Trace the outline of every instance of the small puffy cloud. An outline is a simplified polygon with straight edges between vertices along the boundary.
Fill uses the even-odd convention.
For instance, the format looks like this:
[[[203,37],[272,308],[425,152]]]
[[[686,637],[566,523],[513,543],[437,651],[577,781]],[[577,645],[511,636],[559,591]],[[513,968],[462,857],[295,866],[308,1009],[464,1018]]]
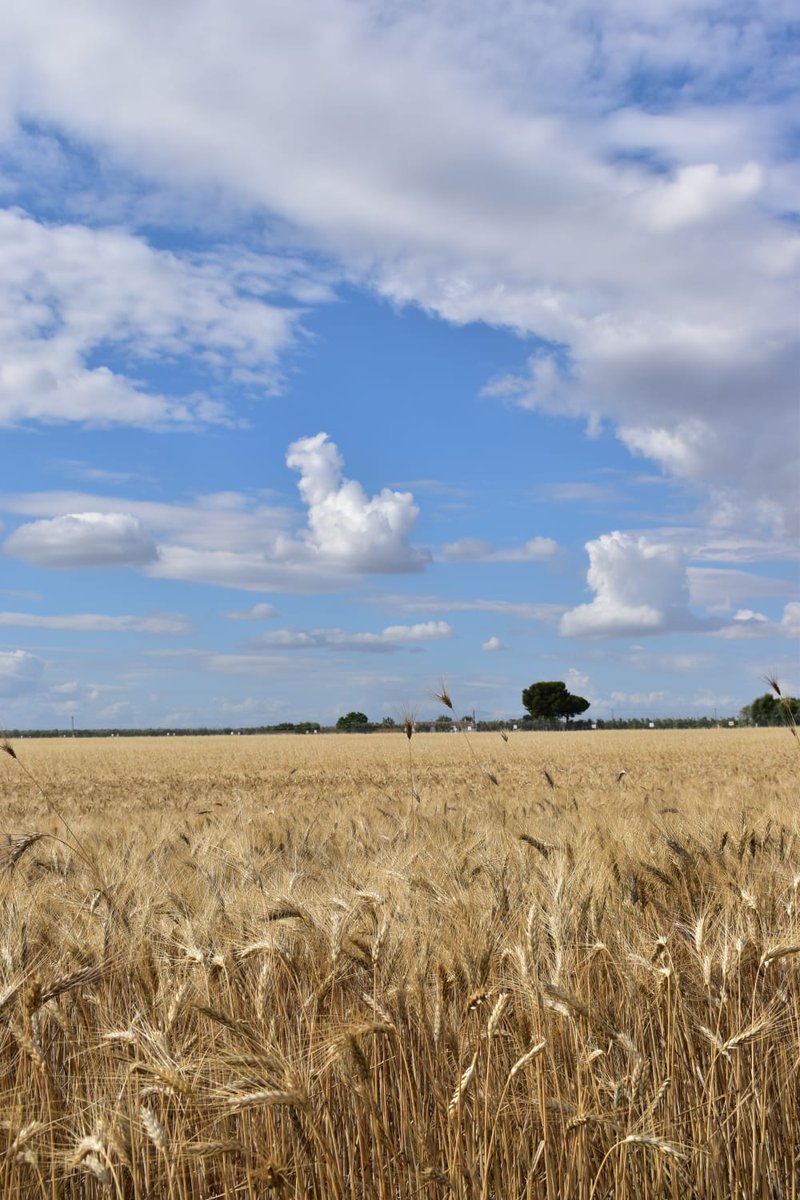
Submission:
[[[93,613],[54,615],[44,615],[6,611],[0,613],[0,627],[18,627],[87,632],[139,632],[163,635],[186,634],[190,628],[188,621],[178,614],[164,613],[140,617],[129,615],[113,615]]]
[[[307,527],[301,538],[314,557],[352,571],[401,572],[421,569],[429,556],[411,546],[408,539],[419,513],[412,494],[384,488],[377,496],[368,497],[359,482],[345,478],[342,473],[343,461],[334,443],[325,432],[295,441],[288,449],[286,464],[300,473],[299,491],[308,508]]]
[[[491,636],[481,645],[481,649],[488,652],[493,652],[508,649],[501,641],[499,637],[495,636]]]
[[[733,640],[757,638],[767,636],[782,636],[795,639],[800,637],[800,602],[790,602],[785,607],[779,620],[773,621],[763,613],[749,609],[740,609],[734,615],[731,623],[718,630],[718,636],[724,639]]]
[[[750,622],[768,622],[770,619],[763,614],[749,609],[741,609],[736,612],[733,618],[735,621]]]
[[[5,542],[6,552],[34,566],[73,568],[78,567],[137,566],[149,564],[157,558],[156,546],[140,520],[129,513],[81,512],[38,521],[18,527]]]
[[[560,625],[561,635],[580,637],[635,636],[698,628],[702,625],[688,608],[689,589],[685,556],[680,547],[655,541],[646,536],[635,537],[614,531],[586,544],[590,562],[586,580],[596,595],[591,603],[578,606],[563,615]]]
[[[278,613],[274,606],[268,603],[257,603],[244,610],[230,610],[225,612],[224,615],[227,619],[234,620],[251,620],[272,619],[277,617]]]
[[[44,662],[36,656],[25,651],[18,650],[0,652],[0,697],[12,698],[36,691],[40,688],[44,673]]]
[[[491,541],[470,537],[443,544],[439,553],[443,560],[451,562],[483,562],[488,563],[511,562],[527,562],[551,558],[558,551],[558,543],[551,538],[543,537],[534,537],[517,547],[501,548]]]
[[[403,647],[417,643],[447,639],[454,635],[451,626],[445,621],[430,621],[413,625],[396,625],[387,627],[379,632],[350,632],[339,629],[277,630],[264,634],[250,643],[251,648],[290,649],[311,649],[324,648],[338,650],[374,652],[392,652]]]

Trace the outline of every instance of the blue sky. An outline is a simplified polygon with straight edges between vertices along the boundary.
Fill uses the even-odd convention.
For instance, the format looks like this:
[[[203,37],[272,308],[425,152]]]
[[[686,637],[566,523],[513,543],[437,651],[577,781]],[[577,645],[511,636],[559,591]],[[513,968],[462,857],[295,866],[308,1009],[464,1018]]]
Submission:
[[[0,726],[255,724],[335,717],[355,707],[374,717],[438,713],[433,693],[444,677],[460,709],[491,718],[519,713],[521,688],[539,678],[563,678],[602,715],[731,714],[763,689],[767,670],[799,693],[798,502],[799,28],[789,4],[579,2],[352,0],[130,2],[10,0],[0,23],[0,327]]]

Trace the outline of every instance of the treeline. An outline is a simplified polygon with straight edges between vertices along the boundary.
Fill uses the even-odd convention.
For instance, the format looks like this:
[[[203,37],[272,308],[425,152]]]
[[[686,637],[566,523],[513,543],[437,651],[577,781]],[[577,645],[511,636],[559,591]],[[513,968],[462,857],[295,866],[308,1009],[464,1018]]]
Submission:
[[[67,730],[62,728],[48,729],[15,729],[3,731],[3,736],[11,740],[23,738],[67,738],[71,737],[92,738],[123,737],[206,736],[235,735],[257,735],[281,733],[319,733],[324,728],[317,722],[306,721],[297,723],[283,722],[277,725],[271,725],[248,727],[206,727],[167,728],[161,727],[126,728],[95,728]]]
[[[695,718],[640,718],[620,719],[574,720],[566,724],[558,721],[526,718],[489,721],[469,721],[417,720],[414,725],[414,733],[450,733],[464,730],[482,732],[548,732],[553,731],[663,729],[708,729],[718,727],[736,727],[751,723],[733,718],[715,719],[707,717]],[[66,730],[62,728],[40,729],[12,729],[3,732],[10,741],[25,738],[71,738],[220,736],[225,735],[245,736],[294,733],[303,734],[342,732],[333,726],[323,726],[319,722],[305,721],[246,727],[208,727],[167,728],[157,727],[129,728],[97,728]],[[403,725],[370,722],[353,730],[362,733],[404,733]],[[781,724],[786,722],[777,719],[769,723]]]

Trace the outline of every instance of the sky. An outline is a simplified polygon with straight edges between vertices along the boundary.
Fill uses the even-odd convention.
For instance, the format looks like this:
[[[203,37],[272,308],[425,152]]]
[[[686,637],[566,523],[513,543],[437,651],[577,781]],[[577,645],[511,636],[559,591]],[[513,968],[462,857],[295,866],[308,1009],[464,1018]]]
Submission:
[[[800,20],[788,0],[609,0],[601,6],[581,0],[236,0],[6,0],[0,25],[0,727],[253,726],[366,712],[371,719],[437,716],[443,679],[459,711],[486,719],[519,716],[523,687],[554,678],[591,701],[590,716],[730,716],[765,689],[769,671],[798,695],[800,370]]]

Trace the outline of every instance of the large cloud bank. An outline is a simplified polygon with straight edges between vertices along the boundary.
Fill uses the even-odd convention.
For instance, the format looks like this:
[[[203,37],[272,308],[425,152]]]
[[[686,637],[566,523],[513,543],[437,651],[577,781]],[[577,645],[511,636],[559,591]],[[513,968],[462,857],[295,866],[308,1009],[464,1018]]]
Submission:
[[[494,390],[533,408],[611,420],[628,447],[698,485],[708,484],[718,519],[761,521],[785,532],[795,523],[794,478],[796,385],[799,362],[796,292],[800,243],[794,221],[798,179],[792,156],[792,57],[785,52],[788,10],[782,2],[732,6],[719,0],[670,0],[654,8],[613,0],[598,15],[580,0],[555,5],[353,3],[348,0],[297,0],[290,6],[244,0],[221,14],[216,0],[178,3],[29,0],[5,12],[0,47],[6,67],[0,89],[0,123],[24,148],[31,122],[56,128],[178,196],[192,194],[287,222],[307,245],[334,255],[346,275],[399,302],[414,302],[453,321],[481,320],[506,325],[544,339],[527,375],[495,380]],[[87,365],[87,350],[100,339],[128,337],[110,316],[93,332],[71,297],[58,339],[41,332],[59,288],[48,278],[39,309],[29,303],[18,321],[12,307],[20,290],[6,250],[1,276],[12,327],[4,352],[11,368],[4,392],[7,417],[63,412],[80,418],[139,406],[143,420],[183,417],[171,400],[149,397]],[[49,242],[62,278],[75,271],[71,240],[121,264],[120,278],[164,280],[166,299],[155,320],[138,312],[136,339],[151,346],[214,340],[222,361],[231,358],[240,329],[242,367],[261,376],[287,335],[285,319],[228,294],[224,278],[195,292],[195,269],[85,231],[26,233]],[[89,278],[89,295],[118,295],[110,269]],[[188,297],[188,327],[181,328],[175,296]],[[137,184],[130,182],[130,211],[136,213]]]

